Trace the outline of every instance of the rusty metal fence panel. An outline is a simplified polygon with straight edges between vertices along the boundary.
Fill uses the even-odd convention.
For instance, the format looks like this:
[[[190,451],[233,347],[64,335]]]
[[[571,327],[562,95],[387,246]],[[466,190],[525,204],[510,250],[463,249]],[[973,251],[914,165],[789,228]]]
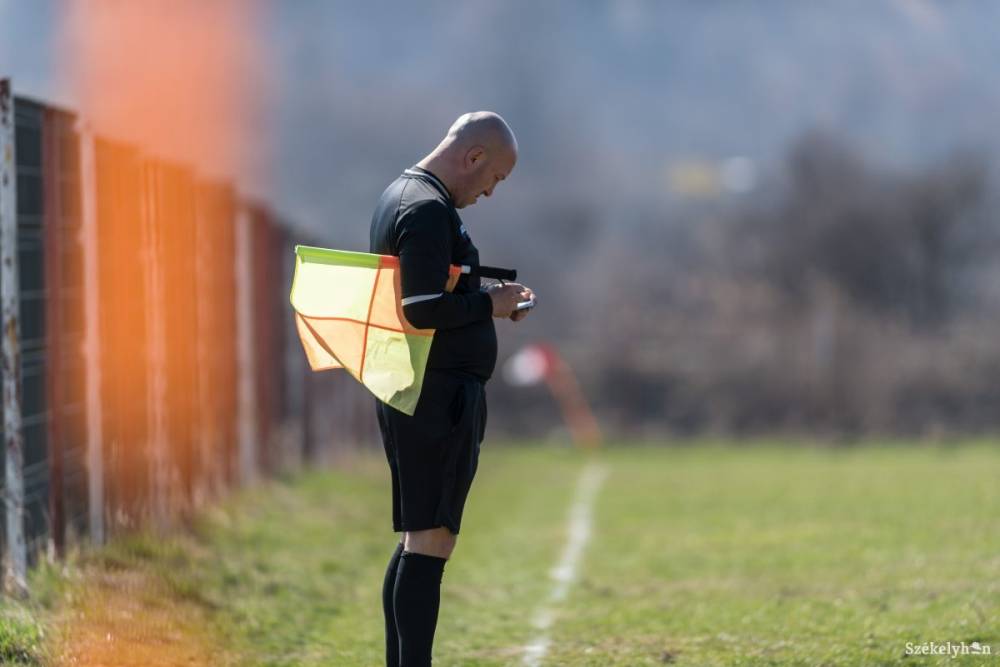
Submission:
[[[99,349],[100,365],[102,369],[101,398],[103,409],[104,464],[108,481],[104,501],[109,527],[133,525],[147,511],[148,485],[145,462],[148,444],[149,400],[145,369],[148,356],[148,333],[143,308],[147,300],[140,224],[141,160],[137,149],[98,138],[95,142],[95,173],[97,211],[99,311],[101,335]]]
[[[236,483],[236,385],[238,373],[235,346],[231,343],[236,329],[235,274],[233,265],[221,258],[231,257],[235,243],[234,229],[237,199],[232,187],[222,183],[200,183],[196,198],[196,237],[198,350],[197,355],[198,380],[200,397],[197,430],[204,474],[201,492],[207,497],[217,497],[226,486]]]

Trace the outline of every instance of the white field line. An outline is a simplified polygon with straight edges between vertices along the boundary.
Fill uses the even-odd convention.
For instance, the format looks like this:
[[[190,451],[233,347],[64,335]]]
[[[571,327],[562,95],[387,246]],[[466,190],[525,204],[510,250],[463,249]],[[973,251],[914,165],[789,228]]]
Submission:
[[[607,472],[604,466],[590,462],[581,473],[577,483],[575,497],[568,518],[568,538],[557,566],[550,571],[550,576],[554,583],[546,601],[537,611],[532,624],[536,632],[535,639],[524,647],[523,664],[528,667],[539,667],[546,655],[551,643],[549,632],[555,617],[555,607],[565,600],[572,584],[576,581],[580,559],[592,533],[592,512],[595,499]]]

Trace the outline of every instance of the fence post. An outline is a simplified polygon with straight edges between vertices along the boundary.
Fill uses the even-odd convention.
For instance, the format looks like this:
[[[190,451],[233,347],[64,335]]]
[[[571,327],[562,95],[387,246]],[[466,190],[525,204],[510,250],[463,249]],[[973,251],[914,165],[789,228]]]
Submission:
[[[92,541],[99,545],[105,542],[104,521],[104,466],[103,443],[103,415],[101,399],[100,326],[100,298],[97,214],[97,185],[94,137],[88,127],[79,127],[80,154],[81,228],[85,328],[84,339],[86,434],[86,460],[88,483],[89,532]]]
[[[65,391],[63,355],[65,327],[62,295],[64,254],[62,163],[62,127],[56,112],[46,108],[42,117],[43,230],[45,289],[46,400],[48,407],[47,431],[49,472],[48,476],[49,546],[49,558],[63,558],[65,549],[66,526],[65,471],[65,432],[64,415]]]
[[[198,462],[198,478],[195,482],[196,507],[211,495],[215,464],[211,458],[216,452],[215,444],[217,440],[214,427],[213,416],[218,410],[218,401],[212,385],[213,374],[212,345],[215,341],[212,334],[212,305],[211,298],[214,294],[215,278],[212,272],[214,256],[211,231],[214,223],[206,184],[198,182],[195,186],[195,241],[191,250],[195,255],[195,280],[198,287],[195,293],[196,323],[197,331],[194,339],[196,359],[196,394],[199,398],[195,410],[197,427],[193,435],[193,445]]]
[[[314,388],[310,368],[306,366],[301,380],[302,384],[301,420],[302,424],[301,433],[301,463],[307,466],[314,465],[317,461],[313,423]]]
[[[17,594],[26,594],[27,552],[24,531],[23,433],[22,429],[19,300],[19,275],[17,237],[17,228],[14,103],[9,79],[0,79],[0,191],[0,303],[2,307],[3,338],[2,345],[3,369],[3,399],[5,454],[6,564],[5,573],[5,588]]]
[[[166,416],[167,387],[166,334],[166,319],[163,279],[163,262],[161,206],[160,177],[158,165],[147,160],[141,167],[143,176],[141,198],[143,235],[142,239],[143,253],[146,258],[145,276],[146,284],[146,318],[149,328],[149,346],[148,355],[150,384],[149,401],[150,436],[149,463],[150,498],[154,519],[162,528],[168,519],[169,469]]]
[[[256,391],[255,319],[254,315],[253,244],[252,218],[244,203],[237,203],[235,231],[235,264],[237,300],[236,333],[238,386],[237,391],[237,429],[239,478],[241,484],[252,482],[257,476],[258,447]]]

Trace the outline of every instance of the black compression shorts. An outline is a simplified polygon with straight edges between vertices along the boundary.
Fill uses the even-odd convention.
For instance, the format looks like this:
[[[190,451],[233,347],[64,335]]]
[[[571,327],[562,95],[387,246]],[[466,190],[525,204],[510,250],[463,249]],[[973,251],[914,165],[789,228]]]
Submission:
[[[487,415],[484,385],[482,381],[470,375],[428,370],[414,415],[409,416],[377,400],[377,414],[385,451],[391,474],[394,531],[418,531],[444,526],[454,534],[459,532],[464,505],[477,469],[480,447],[484,435]]]

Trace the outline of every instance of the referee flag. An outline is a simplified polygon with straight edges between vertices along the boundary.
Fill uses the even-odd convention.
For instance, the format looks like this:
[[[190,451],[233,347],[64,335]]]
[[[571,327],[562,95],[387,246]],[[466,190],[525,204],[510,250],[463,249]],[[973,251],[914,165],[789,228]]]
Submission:
[[[409,324],[402,311],[399,260],[393,256],[335,250],[298,245],[296,249],[296,263],[290,298],[294,310],[297,329],[311,368],[316,371],[335,368],[344,368],[381,400],[404,413],[412,416],[419,397],[434,330],[416,328]],[[445,291],[452,291],[463,269],[451,265]]]

